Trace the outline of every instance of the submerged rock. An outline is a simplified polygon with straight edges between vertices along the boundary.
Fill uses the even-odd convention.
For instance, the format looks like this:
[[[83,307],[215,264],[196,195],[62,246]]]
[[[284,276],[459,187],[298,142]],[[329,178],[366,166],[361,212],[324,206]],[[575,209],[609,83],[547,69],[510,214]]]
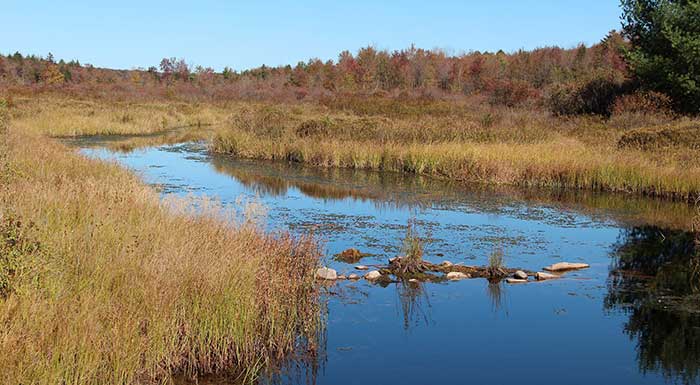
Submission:
[[[446,276],[447,279],[450,280],[458,280],[470,278],[470,275],[460,272],[449,272]]]
[[[528,274],[521,270],[519,270],[514,273],[514,278],[516,279],[523,280],[527,280],[528,278]]]
[[[508,279],[507,277],[506,282],[510,284],[527,283],[528,281],[527,279],[509,278]]]
[[[559,262],[561,263],[556,263],[549,266],[543,268],[544,270],[552,272],[572,270],[582,269],[591,267],[589,264],[581,263]]]
[[[316,273],[316,277],[319,279],[330,280],[336,280],[337,278],[337,273],[334,269],[326,268],[328,267],[325,267],[317,269]]]
[[[349,274],[347,278],[351,280],[357,280],[361,277],[358,274],[352,273],[350,274]]]
[[[354,267],[356,268],[354,269],[363,271],[365,270],[369,270],[369,267],[364,265],[359,265]]]
[[[372,281],[376,280],[382,277],[382,274],[378,271],[374,270],[369,272],[363,277],[366,279]]]
[[[561,277],[558,275],[548,273],[544,272],[537,272],[535,276],[537,280],[546,280],[557,279]]]
[[[368,255],[368,254],[362,252],[354,248],[350,248],[336,255],[336,259],[348,263],[355,263],[359,261],[364,257]]]

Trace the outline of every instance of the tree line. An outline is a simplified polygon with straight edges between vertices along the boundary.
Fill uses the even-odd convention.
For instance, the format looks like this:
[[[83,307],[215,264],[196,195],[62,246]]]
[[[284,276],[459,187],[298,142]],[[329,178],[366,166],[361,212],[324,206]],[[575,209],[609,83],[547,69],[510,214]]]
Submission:
[[[194,66],[179,58],[164,58],[158,65],[147,69],[115,70],[83,65],[76,61],[56,61],[50,53],[47,57],[25,56],[19,53],[0,55],[0,86],[11,92],[38,92],[55,90],[82,95],[140,99],[167,98],[194,100],[258,99],[265,100],[314,100],[355,95],[382,97],[408,97],[458,99],[478,98],[482,102],[510,107],[547,108],[555,114],[611,114],[615,108],[636,109],[660,109],[671,108],[688,113],[698,113],[700,106],[700,1],[644,0],[622,0],[623,30],[609,32],[599,43],[590,46],[580,45],[574,48],[549,47],[511,52],[474,52],[452,55],[438,49],[427,50],[415,47],[393,51],[364,47],[355,52],[342,51],[335,60],[312,59],[292,65],[270,67],[266,65],[240,72],[227,67],[219,73],[208,67]]]

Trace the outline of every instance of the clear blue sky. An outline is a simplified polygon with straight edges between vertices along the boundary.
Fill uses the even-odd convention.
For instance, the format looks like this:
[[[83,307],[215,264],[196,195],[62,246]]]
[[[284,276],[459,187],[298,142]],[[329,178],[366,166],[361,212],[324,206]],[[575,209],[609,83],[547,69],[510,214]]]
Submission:
[[[619,29],[619,2],[615,0],[525,0],[457,1],[449,0],[395,1],[353,0],[333,2],[329,0],[267,1],[172,1],[129,0],[107,1],[3,0],[0,9],[0,53],[18,52],[42,55],[52,52],[56,58],[75,59],[98,66],[127,69],[155,65],[164,57],[183,57],[190,63],[222,69],[226,65],[238,70],[262,65],[294,64],[307,58],[336,59],[339,52],[346,49],[354,52],[360,47],[372,45],[380,49],[401,49],[413,43],[422,48],[442,48],[454,53],[472,50],[510,51],[552,45],[571,47],[582,42],[588,44],[598,42],[610,29]]]

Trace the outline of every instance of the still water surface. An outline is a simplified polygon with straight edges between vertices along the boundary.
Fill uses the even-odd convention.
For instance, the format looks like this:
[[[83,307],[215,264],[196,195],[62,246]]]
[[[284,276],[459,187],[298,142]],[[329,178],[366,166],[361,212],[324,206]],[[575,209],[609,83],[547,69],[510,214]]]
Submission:
[[[631,384],[700,383],[700,315],[687,306],[686,296],[697,293],[689,267],[694,242],[687,232],[672,230],[686,225],[693,210],[685,205],[610,195],[471,188],[415,176],[343,170],[318,170],[280,163],[246,161],[208,154],[203,144],[191,143],[149,148],[128,153],[113,152],[101,147],[83,147],[81,151],[92,157],[116,161],[134,170],[165,194],[207,196],[236,207],[251,202],[265,207],[265,223],[269,228],[301,232],[312,231],[324,242],[328,265],[343,273],[353,273],[353,265],[333,260],[332,255],[351,247],[373,254],[360,262],[365,265],[382,264],[399,253],[408,222],[414,221],[422,235],[427,238],[425,259],[437,263],[444,260],[471,265],[485,265],[491,252],[502,247],[507,265],[536,271],[558,261],[587,262],[592,268],[567,274],[564,279],[523,285],[492,284],[482,279],[418,285],[391,284],[385,287],[364,282],[340,282],[323,290],[327,313],[322,352],[311,364],[304,362],[265,382],[295,384],[428,383],[521,384],[557,383],[570,384]],[[672,305],[660,301],[671,297]]]

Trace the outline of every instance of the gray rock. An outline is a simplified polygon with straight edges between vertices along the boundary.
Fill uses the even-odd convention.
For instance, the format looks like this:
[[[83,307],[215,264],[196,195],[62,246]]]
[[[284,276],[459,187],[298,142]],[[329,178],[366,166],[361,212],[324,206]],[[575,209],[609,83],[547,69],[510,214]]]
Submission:
[[[572,270],[582,269],[590,267],[590,265],[582,263],[559,262],[561,263],[556,263],[549,266],[542,268],[547,271],[554,272]]]
[[[350,274],[349,274],[347,278],[351,280],[357,280],[361,277],[358,274],[352,273]]]
[[[379,279],[383,275],[378,271],[374,270],[369,272],[363,277],[366,279],[372,281]]]
[[[514,273],[514,278],[521,280],[527,280],[528,278],[528,277],[527,273],[526,273],[521,270],[519,270]]]
[[[535,276],[537,280],[546,280],[557,279],[561,277],[558,275],[542,272],[537,272]]]
[[[526,279],[508,278],[506,278],[506,282],[510,284],[526,283],[529,281]]]
[[[338,275],[337,278],[339,280],[345,280],[348,278],[344,275]]]
[[[446,276],[447,279],[450,280],[458,280],[470,278],[470,275],[460,272],[449,272]]]
[[[337,278],[337,272],[333,269],[328,268],[326,267],[322,267],[324,268],[319,268],[316,272],[316,276],[318,279],[331,280],[336,280]]]
[[[358,265],[354,267],[356,268],[354,269],[365,271],[363,270],[368,270],[369,268],[368,266],[362,265]]]

